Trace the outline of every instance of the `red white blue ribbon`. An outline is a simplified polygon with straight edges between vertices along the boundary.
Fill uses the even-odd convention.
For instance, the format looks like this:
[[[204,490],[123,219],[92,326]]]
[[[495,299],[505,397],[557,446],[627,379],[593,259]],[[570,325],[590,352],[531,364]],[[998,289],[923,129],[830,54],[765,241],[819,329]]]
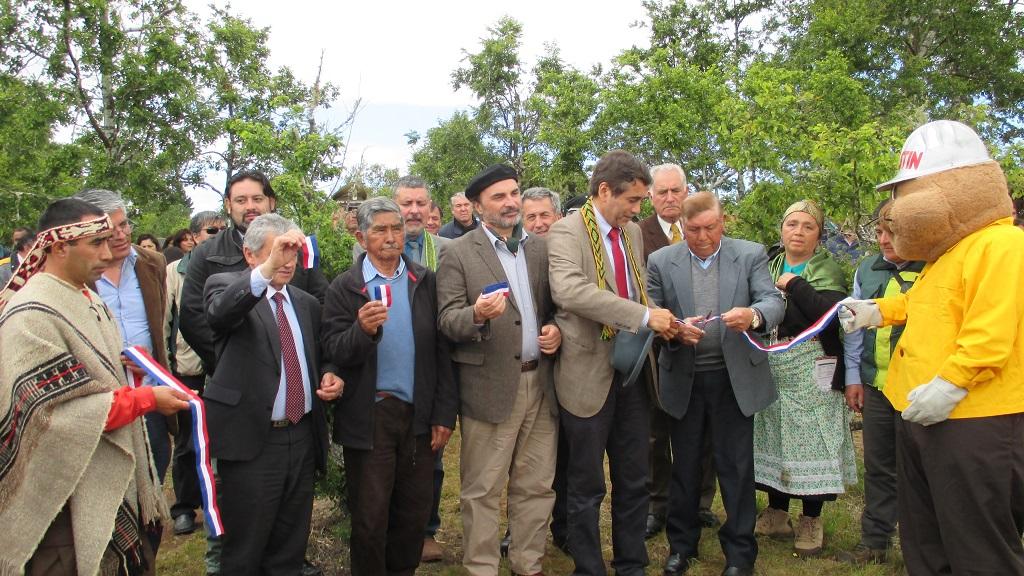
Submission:
[[[753,347],[760,350],[771,353],[783,352],[811,339],[823,331],[830,323],[836,315],[841,303],[837,303],[832,307],[821,317],[806,329],[788,341],[775,344],[768,346],[764,345],[749,332],[744,332],[744,335]]]
[[[302,252],[302,264],[305,269],[317,268],[319,265],[320,253],[317,241],[315,235],[306,236]]]
[[[193,423],[192,439],[196,456],[196,464],[202,496],[202,503],[207,527],[212,535],[221,536],[225,530],[217,503],[216,488],[209,450],[209,442],[206,421],[205,406],[201,397],[179,381],[165,368],[156,362],[144,348],[137,346],[131,346],[124,349],[124,354],[138,366],[144,370],[150,378],[159,385],[167,386],[184,394],[188,397]],[[129,377],[129,382],[133,388],[141,384],[141,377]]]
[[[390,284],[382,284],[374,287],[373,292],[374,299],[382,302],[386,307],[390,308],[393,302],[392,289]]]

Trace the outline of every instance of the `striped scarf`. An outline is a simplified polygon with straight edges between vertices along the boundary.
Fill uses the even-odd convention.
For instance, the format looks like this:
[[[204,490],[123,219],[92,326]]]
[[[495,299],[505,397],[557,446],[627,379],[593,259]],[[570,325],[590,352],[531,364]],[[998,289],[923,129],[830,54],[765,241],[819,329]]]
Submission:
[[[594,211],[592,197],[583,205],[580,211],[588,235],[597,273],[597,287],[602,290],[606,289],[604,252],[602,235]],[[644,306],[648,305],[645,285],[636,262],[629,235],[623,233],[621,237],[625,245],[628,266],[633,273],[634,282],[640,301]],[[602,340],[611,340],[615,333],[615,329],[608,325],[603,325],[601,335]],[[622,294],[621,297],[628,298],[628,294]]]

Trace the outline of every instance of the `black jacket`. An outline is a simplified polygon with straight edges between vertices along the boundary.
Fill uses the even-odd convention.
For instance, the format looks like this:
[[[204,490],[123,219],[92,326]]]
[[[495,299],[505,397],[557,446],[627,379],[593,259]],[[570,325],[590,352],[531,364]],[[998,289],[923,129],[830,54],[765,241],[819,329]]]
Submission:
[[[205,318],[203,294],[206,280],[214,274],[250,269],[243,256],[241,240],[235,228],[231,227],[219,233],[193,250],[187,273],[183,283],[180,306],[179,328],[184,338],[200,358],[207,374],[213,374],[216,364],[214,349],[214,336]],[[297,287],[316,298],[322,305],[328,284],[318,269],[307,270],[299,266],[289,285]]]
[[[255,458],[262,451],[269,433],[273,407],[281,379],[281,344],[274,312],[265,295],[253,296],[250,287],[250,275],[247,269],[239,272],[213,275],[206,284],[205,301],[208,325],[215,337],[217,368],[202,394],[206,403],[212,455],[218,459],[245,461]],[[311,390],[311,414],[316,444],[316,463],[321,472],[325,469],[327,449],[327,424],[323,404],[315,392],[324,373],[337,371],[330,364],[322,363],[317,339],[320,331],[321,307],[317,299],[290,284],[288,291],[301,331]]]
[[[343,394],[335,403],[333,430],[334,441],[348,448],[373,449],[374,414],[377,376],[377,346],[383,335],[382,326],[373,337],[366,334],[357,323],[358,310],[370,299],[362,274],[362,265],[366,255],[362,254],[350,268],[331,283],[326,298],[322,331],[324,358],[337,366],[345,384]],[[428,433],[432,424],[454,429],[457,412],[458,398],[450,357],[450,345],[437,328],[437,299],[434,273],[404,257],[407,271],[415,347],[414,388],[414,432],[418,435]]]

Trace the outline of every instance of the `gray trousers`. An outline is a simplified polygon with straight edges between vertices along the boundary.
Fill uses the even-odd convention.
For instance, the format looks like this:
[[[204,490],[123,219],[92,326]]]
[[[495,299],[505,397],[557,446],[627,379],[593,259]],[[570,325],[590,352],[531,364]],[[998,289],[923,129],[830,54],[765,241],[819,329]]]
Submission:
[[[864,384],[863,429],[863,439],[865,474],[864,479],[865,505],[861,520],[862,533],[861,541],[870,548],[881,549],[889,547],[895,534],[898,514],[896,459],[896,419],[900,417],[884,394],[873,386]]]

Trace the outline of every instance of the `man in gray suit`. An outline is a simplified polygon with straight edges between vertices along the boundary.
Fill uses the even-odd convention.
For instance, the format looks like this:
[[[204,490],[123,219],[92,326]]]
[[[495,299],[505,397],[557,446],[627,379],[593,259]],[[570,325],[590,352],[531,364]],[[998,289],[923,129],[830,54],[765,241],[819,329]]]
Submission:
[[[452,356],[460,384],[461,442],[461,504],[464,534],[463,565],[471,575],[496,575],[499,568],[499,516],[501,492],[508,486],[508,510],[512,540],[508,556],[513,574],[540,574],[554,494],[552,488],[557,440],[557,411],[552,382],[553,355],[561,344],[561,334],[554,322],[554,307],[549,290],[547,247],[542,237],[525,233],[520,218],[521,198],[516,171],[502,163],[484,169],[467,185],[466,194],[483,223],[447,246],[438,273],[439,327],[454,344]],[[497,283],[504,283],[508,290],[487,291]]]
[[[590,179],[590,197],[580,211],[556,222],[548,233],[549,273],[552,296],[558,308],[556,319],[564,337],[554,374],[562,425],[568,441],[568,547],[575,563],[575,574],[605,575],[599,528],[599,509],[606,492],[603,462],[607,451],[613,488],[612,510],[613,568],[621,576],[641,575],[648,561],[644,535],[648,503],[646,483],[648,465],[649,401],[645,384],[638,382],[623,386],[621,377],[610,364],[616,331],[636,333],[644,326],[667,337],[674,336],[676,324],[670,311],[647,306],[640,228],[631,220],[639,211],[651,180],[647,167],[628,152],[614,149],[599,160]]]
[[[701,491],[703,430],[711,435],[714,466],[717,474],[727,517],[718,534],[727,561],[723,576],[752,575],[757,552],[754,528],[756,512],[753,454],[753,414],[777,400],[777,391],[770,374],[766,353],[750,346],[742,333],[749,330],[764,332],[773,328],[784,316],[784,303],[770,276],[764,246],[723,236],[723,213],[717,198],[706,191],[688,196],[683,204],[684,242],[658,250],[647,259],[650,300],[685,319],[675,341],[662,348],[659,358],[659,382],[663,407],[670,417],[673,464],[666,531],[671,553],[663,572],[669,576],[686,573],[689,560],[697,557],[702,524],[698,513]]]

